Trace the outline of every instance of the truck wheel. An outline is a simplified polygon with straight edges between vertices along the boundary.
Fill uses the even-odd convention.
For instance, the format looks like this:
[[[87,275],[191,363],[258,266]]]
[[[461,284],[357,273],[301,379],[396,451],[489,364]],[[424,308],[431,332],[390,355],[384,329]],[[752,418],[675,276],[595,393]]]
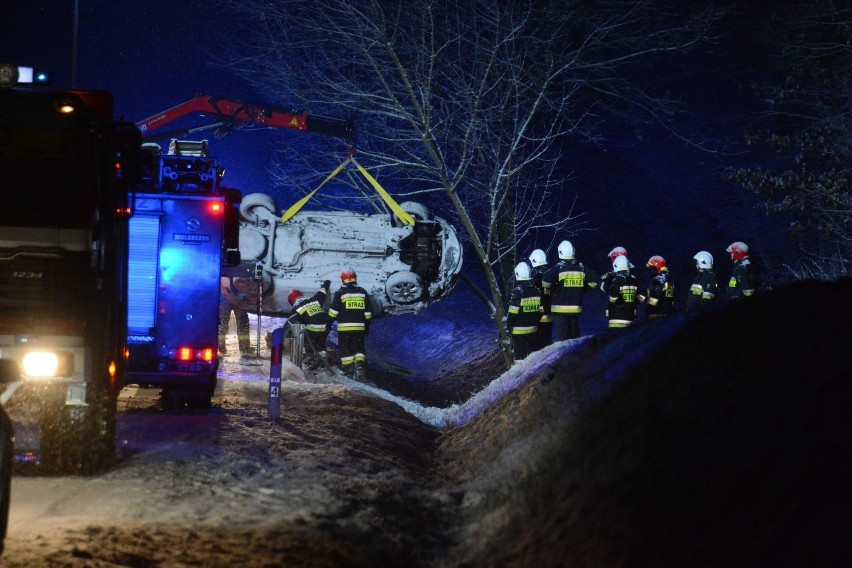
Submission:
[[[215,372],[210,375],[208,385],[194,388],[188,393],[187,400],[187,404],[188,408],[206,410],[212,408],[212,398],[214,394],[217,383],[217,376]]]
[[[186,400],[185,392],[177,388],[171,387],[164,387],[161,391],[160,400],[162,409],[166,411],[182,410],[185,406]]]
[[[401,304],[409,304],[418,300],[422,297],[424,289],[420,277],[415,273],[407,271],[392,273],[388,278],[386,284],[386,292],[388,296],[393,302]]]

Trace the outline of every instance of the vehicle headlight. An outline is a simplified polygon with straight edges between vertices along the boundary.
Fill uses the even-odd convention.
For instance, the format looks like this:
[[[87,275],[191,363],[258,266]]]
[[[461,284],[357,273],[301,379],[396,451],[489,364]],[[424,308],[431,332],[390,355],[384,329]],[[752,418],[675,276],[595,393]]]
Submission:
[[[74,365],[73,354],[60,352],[38,352],[34,351],[25,354],[22,360],[22,367],[24,375],[33,378],[48,378],[68,376],[72,375]]]

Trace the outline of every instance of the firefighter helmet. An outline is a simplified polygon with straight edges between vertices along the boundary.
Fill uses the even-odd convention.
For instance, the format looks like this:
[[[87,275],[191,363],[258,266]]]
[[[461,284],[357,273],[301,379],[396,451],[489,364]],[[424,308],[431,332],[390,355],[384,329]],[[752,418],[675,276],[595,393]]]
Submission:
[[[628,256],[627,250],[623,247],[619,246],[611,250],[608,255],[611,261],[614,262],[617,257],[622,256]]]
[[[651,269],[655,272],[659,272],[667,269],[666,262],[662,256],[656,255],[651,257],[648,261],[646,266]]]
[[[296,289],[294,289],[289,293],[287,297],[288,301],[291,305],[294,305],[297,300],[302,297],[302,294],[300,290]]]
[[[573,259],[575,254],[575,249],[572,243],[567,240],[563,240],[558,247],[558,254],[560,259]]]
[[[705,269],[713,269],[713,257],[709,252],[705,251],[700,251],[693,257],[697,262],[698,268]]]
[[[620,271],[626,271],[630,269],[630,265],[629,261],[626,256],[620,255],[621,256],[616,256],[613,262],[613,270],[617,272]]]
[[[355,282],[357,279],[357,275],[355,271],[351,268],[345,268],[342,272],[340,276],[342,282],[344,283]]]
[[[522,262],[518,263],[514,270],[516,281],[526,281],[531,279],[531,271],[529,266],[526,262]]]
[[[543,266],[547,264],[546,256],[545,252],[541,249],[536,249],[532,251],[529,257],[530,264],[534,267]]]
[[[731,244],[726,250],[730,254],[733,261],[742,260],[748,257],[748,253],[749,249],[747,245],[742,242],[738,241]]]

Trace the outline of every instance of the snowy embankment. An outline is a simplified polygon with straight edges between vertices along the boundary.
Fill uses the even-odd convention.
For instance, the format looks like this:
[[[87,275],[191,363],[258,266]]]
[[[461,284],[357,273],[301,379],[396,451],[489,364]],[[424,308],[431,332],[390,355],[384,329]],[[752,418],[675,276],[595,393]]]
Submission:
[[[439,470],[464,488],[462,544],[454,550],[448,566],[554,567],[559,566],[662,566],[667,567],[852,566],[852,550],[847,541],[852,522],[846,488],[852,475],[850,409],[849,301],[852,278],[833,283],[798,282],[694,318],[679,317],[597,337],[559,359],[544,375],[527,377],[527,383],[471,421],[442,435],[437,455]]]
[[[398,396],[377,387],[362,384],[344,377],[338,377],[339,383],[359,391],[396,403],[407,412],[427,424],[440,428],[461,426],[482,413],[502,398],[527,382],[531,376],[538,376],[555,365],[558,360],[570,354],[573,350],[581,347],[588,337],[555,344],[517,363],[500,376],[491,381],[481,390],[475,393],[465,402],[444,408],[429,406]]]

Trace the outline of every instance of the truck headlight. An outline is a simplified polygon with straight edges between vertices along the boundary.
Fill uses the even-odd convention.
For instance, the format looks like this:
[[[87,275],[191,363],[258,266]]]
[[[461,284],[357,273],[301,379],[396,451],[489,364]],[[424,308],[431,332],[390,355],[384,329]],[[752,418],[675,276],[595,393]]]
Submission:
[[[24,375],[33,378],[48,378],[70,376],[73,374],[74,361],[72,353],[31,351],[25,354],[22,360],[22,367]]]

